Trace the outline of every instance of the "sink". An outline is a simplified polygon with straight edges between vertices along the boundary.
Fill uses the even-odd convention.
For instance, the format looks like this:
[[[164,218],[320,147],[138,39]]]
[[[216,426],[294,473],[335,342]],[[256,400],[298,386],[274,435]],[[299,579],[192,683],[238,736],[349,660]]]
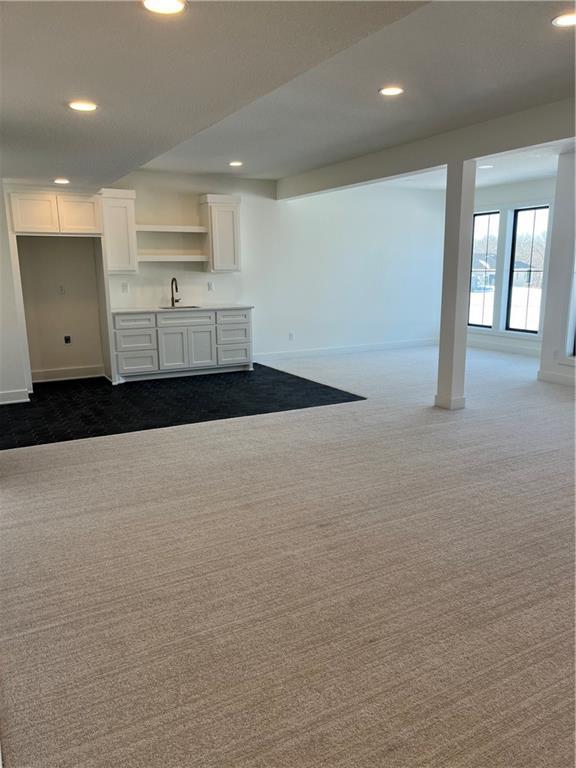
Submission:
[[[173,307],[171,306],[164,306],[160,307],[161,310],[180,309],[191,309],[202,308],[198,305],[181,305],[179,304]]]

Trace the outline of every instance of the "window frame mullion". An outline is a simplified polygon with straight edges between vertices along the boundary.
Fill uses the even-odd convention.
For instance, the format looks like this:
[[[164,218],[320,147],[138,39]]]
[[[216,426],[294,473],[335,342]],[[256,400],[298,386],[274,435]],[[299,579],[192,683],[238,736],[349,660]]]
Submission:
[[[495,293],[494,306],[493,329],[497,331],[501,331],[505,330],[506,324],[506,311],[508,291],[506,276],[510,266],[511,246],[513,227],[514,212],[512,206],[502,206],[500,209],[500,223],[496,265]]]

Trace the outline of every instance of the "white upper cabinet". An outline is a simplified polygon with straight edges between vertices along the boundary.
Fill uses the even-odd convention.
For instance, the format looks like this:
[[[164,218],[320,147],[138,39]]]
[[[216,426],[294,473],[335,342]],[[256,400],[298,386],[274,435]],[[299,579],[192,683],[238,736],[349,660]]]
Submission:
[[[135,192],[130,190],[103,189],[100,193],[102,197],[103,247],[108,271],[112,273],[121,273],[134,272],[138,269],[135,215]]]
[[[55,233],[60,232],[56,193],[44,192],[19,192],[10,194],[12,217],[12,223],[14,232],[25,232],[32,233],[36,232]]]
[[[99,201],[96,196],[62,195],[58,194],[57,199],[58,211],[61,233],[100,233],[102,230],[100,219],[100,210]]]
[[[240,258],[240,231],[239,218],[240,202],[238,198],[232,196],[211,194],[202,196],[201,201],[202,218],[208,230],[208,245],[210,270],[214,272],[223,272],[240,271],[241,267]]]
[[[51,192],[35,191],[33,192],[15,192],[11,194],[12,222],[14,231],[20,233],[37,233],[96,234],[101,233],[101,228],[98,198],[94,196],[80,195],[63,195]]]

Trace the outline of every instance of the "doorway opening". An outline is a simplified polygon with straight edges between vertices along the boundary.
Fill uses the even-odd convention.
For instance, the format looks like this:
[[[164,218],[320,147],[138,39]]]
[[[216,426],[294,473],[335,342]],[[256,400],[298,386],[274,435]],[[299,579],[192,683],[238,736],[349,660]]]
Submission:
[[[99,237],[17,236],[19,262],[31,368],[33,382],[96,377],[106,375],[108,348],[101,246]]]

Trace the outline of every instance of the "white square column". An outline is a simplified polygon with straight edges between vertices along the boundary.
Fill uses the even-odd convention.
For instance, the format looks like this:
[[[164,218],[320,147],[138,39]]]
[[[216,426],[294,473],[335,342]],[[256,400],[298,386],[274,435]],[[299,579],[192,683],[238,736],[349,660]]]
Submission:
[[[576,173],[574,152],[559,155],[554,203],[548,235],[550,246],[548,250],[548,271],[543,312],[541,358],[538,376],[540,380],[575,386],[576,360],[574,356],[574,340],[576,332],[576,271],[575,248],[575,181]]]
[[[465,407],[464,388],[471,263],[476,163],[475,159],[448,162],[447,174],[441,318],[437,393],[435,399],[435,406],[451,410]]]

